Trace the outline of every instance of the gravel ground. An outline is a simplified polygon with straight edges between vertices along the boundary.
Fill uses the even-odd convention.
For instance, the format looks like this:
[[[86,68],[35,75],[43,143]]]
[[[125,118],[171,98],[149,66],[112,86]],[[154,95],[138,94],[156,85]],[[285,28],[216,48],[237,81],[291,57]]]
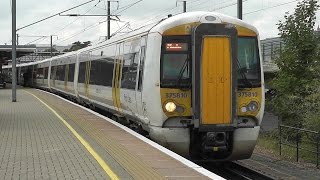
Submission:
[[[264,172],[270,175],[276,179],[295,179],[320,180],[320,169],[317,169],[314,164],[306,163],[302,162],[298,162],[283,160],[278,153],[268,149],[258,146],[257,145],[252,156],[250,159],[241,161],[243,163],[259,171]],[[263,120],[261,126],[261,133],[266,132],[270,132],[278,128],[278,117],[271,113],[265,112]]]
[[[315,165],[310,164],[301,162],[295,163],[280,159],[280,156],[266,149],[256,146],[255,150],[251,158],[247,160],[239,161],[247,166],[252,168],[263,173],[267,174],[275,179],[295,179],[320,180],[320,169],[316,169]]]

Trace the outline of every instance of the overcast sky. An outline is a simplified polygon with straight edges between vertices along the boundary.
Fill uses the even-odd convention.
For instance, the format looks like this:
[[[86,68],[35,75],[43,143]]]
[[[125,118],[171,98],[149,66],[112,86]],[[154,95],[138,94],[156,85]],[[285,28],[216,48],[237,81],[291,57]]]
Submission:
[[[17,32],[22,36],[19,39],[19,44],[23,45],[28,43],[45,44],[51,43],[49,38],[43,38],[37,41],[38,37],[26,37],[42,35],[40,36],[57,35],[53,40],[54,44],[63,45],[67,45],[77,41],[90,41],[97,42],[107,35],[107,28],[106,17],[74,17],[58,16],[24,29]],[[178,2],[176,8],[176,0],[142,0],[130,8],[126,9],[124,7],[139,0],[119,0],[119,3],[115,2],[111,2],[111,13],[121,15],[119,19],[123,22],[111,22],[111,34],[128,22],[132,28],[152,22],[155,19],[160,19],[164,17],[168,14],[174,14],[182,12],[182,3]],[[257,27],[260,33],[261,39],[278,36],[277,24],[282,19],[286,11],[292,13],[297,4],[300,0],[244,0],[243,5],[243,20]],[[89,0],[17,0],[17,29],[41,19],[88,1]],[[231,16],[236,17],[236,4],[237,0],[187,0],[187,11],[216,11]],[[0,44],[11,44],[11,0],[0,0]],[[106,1],[102,0],[97,0],[88,4],[66,13],[65,14],[75,13],[80,14],[106,14]],[[318,26],[320,21],[320,12],[318,12],[316,26]],[[130,29],[125,29],[122,31],[127,31]]]

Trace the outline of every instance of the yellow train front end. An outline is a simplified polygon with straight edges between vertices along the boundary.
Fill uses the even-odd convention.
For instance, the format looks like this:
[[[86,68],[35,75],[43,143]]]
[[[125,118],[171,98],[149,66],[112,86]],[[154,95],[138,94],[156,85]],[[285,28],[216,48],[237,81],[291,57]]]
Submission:
[[[173,128],[182,127],[190,129],[190,142],[189,155],[195,159],[220,160],[226,160],[245,159],[250,157],[255,146],[259,131],[264,109],[264,94],[262,69],[259,51],[259,46],[258,35],[256,31],[238,22],[227,22],[227,21],[219,23],[205,23],[195,22],[179,25],[165,30],[162,35],[161,66],[161,86],[160,90],[162,107],[163,111],[168,118],[162,127]],[[206,18],[210,19],[215,20],[215,16],[207,16]]]

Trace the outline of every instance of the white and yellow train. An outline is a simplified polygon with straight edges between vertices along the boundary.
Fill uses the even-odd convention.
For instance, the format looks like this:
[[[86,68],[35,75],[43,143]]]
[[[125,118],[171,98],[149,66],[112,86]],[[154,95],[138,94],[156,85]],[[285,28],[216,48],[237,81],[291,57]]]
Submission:
[[[17,66],[19,83],[56,92],[82,103],[99,108],[111,113],[116,117],[142,129],[149,134],[150,138],[162,145],[182,155],[196,159],[219,160],[233,160],[250,158],[256,143],[264,110],[264,82],[259,45],[259,36],[256,28],[240,20],[220,14],[211,12],[190,12],[173,16],[153,24],[147,25],[127,34],[116,36],[105,42],[46,60]],[[2,67],[5,74],[11,75],[11,65]]]

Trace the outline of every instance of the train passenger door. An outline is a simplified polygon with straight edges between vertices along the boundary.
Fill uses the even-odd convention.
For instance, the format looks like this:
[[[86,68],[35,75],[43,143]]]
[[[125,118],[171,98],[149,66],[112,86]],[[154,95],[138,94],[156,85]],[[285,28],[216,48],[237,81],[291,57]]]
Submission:
[[[235,93],[236,87],[236,71],[237,53],[236,49],[237,41],[237,32],[234,26],[222,24],[201,24],[194,29],[193,34],[194,45],[193,50],[193,80],[193,95],[192,104],[195,119],[199,120],[199,126],[204,128],[221,124],[233,124],[235,121],[236,97]]]
[[[136,87],[136,95],[137,111],[136,116],[140,119],[145,119],[146,116],[145,111],[145,105],[142,99],[143,85],[143,74],[146,50],[146,43],[147,37],[145,36],[141,38],[140,47],[140,54],[138,66],[137,84]],[[149,122],[144,122],[147,123]]]
[[[137,74],[138,66],[140,55],[140,39],[135,39],[124,43],[124,49],[122,65],[121,80],[121,94],[120,92],[121,97],[121,101],[122,109],[125,113],[130,115],[134,117],[136,117],[137,112],[136,93],[136,88]]]
[[[123,43],[120,43],[116,45],[115,62],[114,60],[115,65],[114,66],[114,70],[112,84],[112,94],[113,104],[115,108],[118,112],[121,112],[121,106],[120,95],[121,75],[123,56]]]

